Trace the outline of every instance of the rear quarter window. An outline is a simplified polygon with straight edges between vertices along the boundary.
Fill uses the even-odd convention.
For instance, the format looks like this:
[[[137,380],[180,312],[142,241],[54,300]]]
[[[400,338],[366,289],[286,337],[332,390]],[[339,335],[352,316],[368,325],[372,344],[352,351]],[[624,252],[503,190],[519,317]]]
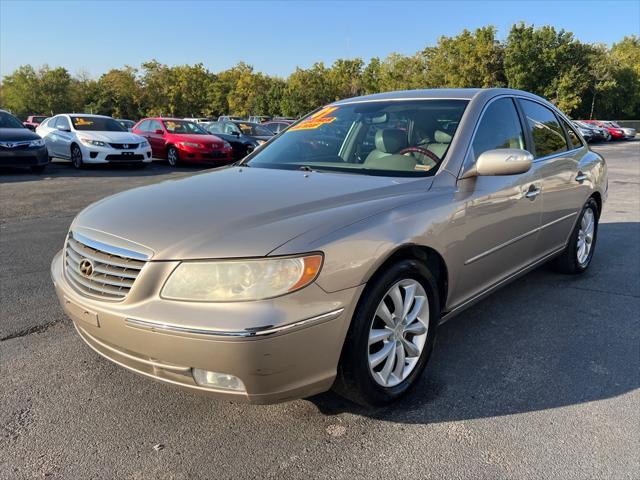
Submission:
[[[562,128],[555,114],[548,108],[536,102],[520,99],[520,102],[525,116],[528,130],[534,143],[535,154],[535,158],[539,158],[563,152],[568,150],[567,142]]]

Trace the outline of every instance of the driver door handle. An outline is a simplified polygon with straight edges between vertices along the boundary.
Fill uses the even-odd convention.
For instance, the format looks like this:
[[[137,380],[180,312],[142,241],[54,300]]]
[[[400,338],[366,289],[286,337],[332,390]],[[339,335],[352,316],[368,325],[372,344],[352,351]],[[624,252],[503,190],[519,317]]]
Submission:
[[[587,175],[580,171],[579,171],[575,179],[578,183],[581,183],[585,181],[588,177]]]
[[[531,200],[534,200],[541,192],[541,188],[533,184],[529,186],[529,188],[525,195],[525,197]]]

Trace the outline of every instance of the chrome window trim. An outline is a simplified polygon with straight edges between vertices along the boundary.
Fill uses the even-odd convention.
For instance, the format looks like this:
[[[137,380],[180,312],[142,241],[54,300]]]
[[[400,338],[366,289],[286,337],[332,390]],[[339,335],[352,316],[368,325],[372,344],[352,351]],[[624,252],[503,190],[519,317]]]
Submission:
[[[159,333],[164,333],[182,335],[211,336],[244,338],[248,338],[266,336],[284,332],[299,327],[314,325],[335,319],[343,313],[344,308],[340,308],[320,315],[279,326],[270,325],[253,329],[247,329],[239,331],[222,331],[210,329],[172,325],[153,321],[130,318],[125,318],[125,324],[130,327],[153,331]]]
[[[103,243],[92,239],[72,230],[70,233],[73,238],[94,249],[113,255],[130,258],[135,260],[144,261],[149,261],[150,256],[139,252]]]
[[[465,162],[471,150],[479,126],[485,114],[488,107],[495,101],[499,99],[505,98],[529,100],[549,109],[567,122],[571,122],[569,119],[552,105],[546,104],[534,98],[522,95],[514,94],[500,94],[490,99],[485,103],[472,132],[470,140],[464,153],[462,163],[456,177],[459,180],[465,166]],[[548,155],[543,157],[535,158],[533,164],[561,156],[572,154],[587,147],[586,143],[580,146],[566,151]],[[523,129],[527,127],[521,125],[526,141],[526,133]],[[514,104],[514,107],[517,113],[517,108]]]

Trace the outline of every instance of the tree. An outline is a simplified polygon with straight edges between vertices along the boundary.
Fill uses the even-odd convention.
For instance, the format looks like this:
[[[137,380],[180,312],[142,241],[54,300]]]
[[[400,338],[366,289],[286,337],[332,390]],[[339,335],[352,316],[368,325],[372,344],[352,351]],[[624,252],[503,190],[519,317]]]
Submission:
[[[24,118],[28,115],[34,113],[43,113],[41,100],[39,94],[39,79],[34,69],[29,65],[23,65],[18,68],[12,73],[4,77],[2,86],[3,98],[3,106],[10,111],[19,117]]]
[[[142,90],[139,82],[137,78],[137,70],[132,67],[126,66],[122,69],[113,69],[102,75],[98,81],[97,90],[97,94],[91,106],[98,113],[108,115],[112,115],[117,118],[140,118],[141,112]]]
[[[289,76],[282,105],[282,109],[286,115],[295,116],[300,116],[313,110],[333,100],[330,89],[328,79],[328,71],[322,62],[314,64],[310,69],[304,69],[298,68]]]
[[[337,100],[361,95],[363,91],[362,79],[364,62],[359,58],[354,59],[337,59],[327,73],[327,78],[329,85],[329,92],[333,100]]]
[[[471,87],[482,88],[504,86],[506,82],[504,77],[503,64],[504,48],[496,39],[496,31],[493,26],[479,28],[473,33],[465,29],[461,34],[455,37],[441,37],[435,47],[428,47],[423,52],[427,60],[426,82],[431,87],[467,88]]]
[[[426,60],[423,54],[418,54],[411,56],[406,56],[396,53],[392,53],[380,64],[379,87],[380,91],[388,91],[412,89],[426,88]]]
[[[544,26],[538,29],[521,23],[512,27],[505,46],[504,69],[509,86],[529,91],[547,98],[569,114],[580,107],[581,99],[588,90],[591,82],[589,71],[589,47],[576,40],[571,33],[563,30],[557,32],[553,26]]]
[[[367,94],[380,93],[381,60],[377,57],[373,57],[363,71],[362,78],[363,93]]]

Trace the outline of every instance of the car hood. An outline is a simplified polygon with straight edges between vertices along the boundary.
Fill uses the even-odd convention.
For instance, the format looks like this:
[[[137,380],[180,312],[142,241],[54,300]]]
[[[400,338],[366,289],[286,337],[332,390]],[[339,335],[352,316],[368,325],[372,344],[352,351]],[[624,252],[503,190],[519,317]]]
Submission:
[[[40,138],[37,134],[30,130],[26,128],[0,128],[0,141],[22,141],[38,139]]]
[[[121,241],[140,246],[140,251],[147,253],[155,260],[173,260],[265,256],[289,240],[315,229],[319,236],[425,194],[432,182],[432,178],[396,178],[336,173],[325,173],[239,167],[230,167],[213,172],[138,188],[109,197],[86,208],[74,221],[71,228],[100,241],[125,246]]]
[[[76,132],[79,137],[80,136],[95,140],[112,143],[138,143],[142,141],[144,137],[128,132],[97,131],[81,131]]]

